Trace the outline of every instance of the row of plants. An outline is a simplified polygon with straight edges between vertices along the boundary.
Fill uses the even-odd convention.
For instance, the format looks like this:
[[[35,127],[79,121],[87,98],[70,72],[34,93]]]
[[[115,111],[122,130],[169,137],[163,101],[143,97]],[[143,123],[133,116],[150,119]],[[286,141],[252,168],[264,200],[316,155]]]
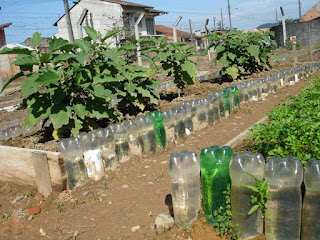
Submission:
[[[262,123],[254,126],[250,133],[250,137],[253,141],[249,143],[249,148],[268,156],[277,156],[286,157],[290,155],[298,157],[305,166],[310,158],[320,159],[320,125],[319,121],[320,107],[320,75],[315,75],[314,81],[303,90],[299,95],[287,98],[286,103],[277,105],[272,111],[268,113],[269,117],[269,121],[266,123]]]
[[[42,40],[40,33],[35,33],[32,38],[33,50],[23,48],[3,49],[0,54],[19,54],[13,64],[20,67],[21,71],[11,78],[3,87],[2,91],[16,79],[25,76],[26,80],[22,85],[23,102],[20,108],[27,108],[28,113],[24,125],[24,129],[32,127],[42,120],[45,124],[50,118],[53,135],[57,140],[61,137],[75,136],[81,131],[91,130],[99,127],[98,122],[121,121],[126,113],[143,111],[148,107],[158,104],[160,97],[154,86],[162,83],[152,77],[163,71],[169,76],[174,75],[174,82],[181,90],[187,84],[194,84],[196,75],[196,65],[188,58],[196,53],[182,43],[166,43],[163,38],[159,39],[143,40],[139,43],[144,46],[144,57],[152,62],[160,61],[160,67],[155,64],[153,68],[138,67],[128,54],[137,50],[137,42],[127,43],[118,48],[112,48],[111,38],[121,31],[116,30],[108,32],[105,36],[91,28],[87,26],[83,28],[87,32],[87,37],[75,40],[75,44],[71,44],[66,40],[54,37],[49,43],[50,53],[42,53],[39,46]],[[152,59],[146,55],[152,52],[156,53]],[[156,46],[150,46],[150,42],[158,43]]]

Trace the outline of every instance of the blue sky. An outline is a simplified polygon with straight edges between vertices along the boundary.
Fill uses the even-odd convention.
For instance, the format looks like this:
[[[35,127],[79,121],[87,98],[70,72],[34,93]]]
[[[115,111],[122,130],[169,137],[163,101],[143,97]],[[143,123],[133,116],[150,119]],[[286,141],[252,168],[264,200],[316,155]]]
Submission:
[[[0,23],[12,22],[14,24],[6,29],[7,43],[18,43],[23,41],[37,31],[41,33],[46,37],[50,37],[57,32],[57,28],[52,25],[64,12],[63,4],[63,0],[1,0]],[[225,24],[229,25],[227,10],[227,0],[200,0],[196,1],[192,0],[131,0],[134,2],[154,6],[156,9],[168,11],[170,13],[156,18],[156,24],[172,26],[178,16],[184,17],[178,27],[179,29],[188,31],[189,27],[189,19],[191,19],[193,24],[193,30],[204,30],[204,25],[206,18],[211,19],[209,23],[213,28],[213,17],[215,17],[219,22],[221,18],[220,9],[223,8],[224,20]],[[233,26],[239,29],[253,29],[264,23],[271,22],[275,22],[275,13],[277,7],[279,19],[280,15],[279,7],[283,6],[288,18],[298,18],[298,0],[230,0]],[[302,0],[302,15],[319,1],[317,0]],[[73,1],[69,1],[70,8],[73,4]]]

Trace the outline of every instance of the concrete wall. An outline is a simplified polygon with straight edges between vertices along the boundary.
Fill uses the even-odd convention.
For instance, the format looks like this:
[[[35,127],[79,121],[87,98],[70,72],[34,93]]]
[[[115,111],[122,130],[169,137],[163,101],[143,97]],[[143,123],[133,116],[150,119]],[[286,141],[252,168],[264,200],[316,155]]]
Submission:
[[[99,1],[95,0],[82,0],[71,9],[70,14],[74,35],[75,39],[81,38],[78,28],[77,23],[84,9],[88,9],[88,13],[83,23],[83,26],[91,26],[91,22],[93,22],[93,28],[97,31],[101,32],[104,36],[108,31],[116,29],[123,29],[124,25],[124,21],[123,8],[121,5],[108,2]],[[68,32],[65,15],[58,23],[58,33],[54,36],[63,38],[69,40]],[[145,18],[141,21],[141,27],[139,27],[140,33],[142,35],[147,35],[147,30]],[[139,14],[129,14],[129,20],[130,26],[134,30],[134,26],[135,18],[139,18]],[[155,18],[152,16],[147,16],[147,18]],[[86,36],[84,30],[83,31],[83,36]]]
[[[311,41],[312,45],[316,45],[320,40],[320,18],[314,20],[306,22],[301,22],[288,24],[286,25],[287,31],[287,39],[291,36],[296,36],[298,41],[303,45],[308,45],[309,43],[309,38],[311,38]],[[275,32],[275,36],[274,40],[277,42],[278,46],[282,46],[284,45],[283,36],[282,25],[274,27],[273,27],[269,30]],[[310,29],[310,37],[309,34],[309,27]]]

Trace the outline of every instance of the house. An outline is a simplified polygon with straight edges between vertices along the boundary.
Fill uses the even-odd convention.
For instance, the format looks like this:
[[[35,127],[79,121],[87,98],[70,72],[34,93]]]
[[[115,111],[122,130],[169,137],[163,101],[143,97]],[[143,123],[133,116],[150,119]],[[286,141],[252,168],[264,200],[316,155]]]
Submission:
[[[74,4],[69,11],[70,13],[71,22],[75,38],[82,38],[85,33],[84,32],[82,26],[91,26],[96,30],[104,34],[111,30],[119,29],[123,30],[121,38],[129,38],[134,36],[134,25],[141,13],[145,13],[145,16],[139,24],[139,31],[142,36],[155,35],[155,17],[168,12],[166,12],[157,10],[150,6],[119,0],[80,0]],[[64,15],[54,23],[54,26],[58,26],[58,33],[54,36],[69,39],[66,18]],[[118,42],[121,39],[117,39]]]
[[[161,25],[156,25],[155,27],[157,36],[158,35],[162,35],[165,36],[166,40],[172,40],[172,42],[174,38],[173,35],[173,28]],[[179,42],[191,42],[191,34],[188,32],[183,31],[179,30],[177,30],[177,37]],[[200,38],[193,34],[193,39],[198,38]]]
[[[11,25],[12,25],[11,21],[10,23],[0,24],[0,48],[5,45],[6,45],[5,29],[6,28],[10,26]]]
[[[50,48],[49,43],[51,39],[52,38],[42,38],[42,41],[39,47],[39,49],[40,49],[42,53],[48,53],[50,52]],[[32,40],[31,38],[28,38],[23,42],[24,46],[31,47],[31,48],[33,47]]]
[[[307,13],[302,16],[302,18],[298,21],[302,22],[305,22],[313,20],[317,18],[320,18],[320,1],[312,7]]]

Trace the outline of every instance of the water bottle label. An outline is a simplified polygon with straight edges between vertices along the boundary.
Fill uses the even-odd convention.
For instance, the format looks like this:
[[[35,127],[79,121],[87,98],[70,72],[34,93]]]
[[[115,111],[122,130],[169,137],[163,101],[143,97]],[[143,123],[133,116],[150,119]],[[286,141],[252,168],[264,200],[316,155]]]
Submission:
[[[84,152],[84,162],[86,166],[89,179],[90,178],[94,178],[92,179],[98,180],[100,176],[99,172],[103,172],[103,167],[101,159],[101,150],[99,149],[97,150],[91,150]]]

